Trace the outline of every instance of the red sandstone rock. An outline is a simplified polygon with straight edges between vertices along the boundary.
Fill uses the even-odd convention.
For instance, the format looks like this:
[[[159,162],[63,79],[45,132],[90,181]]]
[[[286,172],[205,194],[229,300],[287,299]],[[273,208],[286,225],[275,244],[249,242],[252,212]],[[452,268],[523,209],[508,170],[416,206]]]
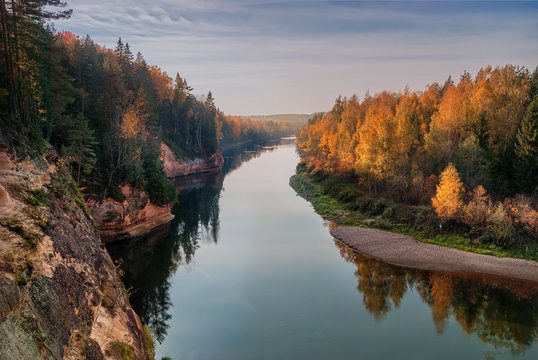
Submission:
[[[131,185],[126,185],[120,188],[122,192],[125,196],[125,200],[121,202],[108,198],[102,202],[98,202],[93,199],[88,200],[86,204],[90,209],[93,220],[99,226],[103,240],[108,241],[114,240],[120,238],[130,238],[143,235],[155,227],[172,220],[170,205],[159,206],[150,202],[148,194],[142,191],[133,189]]]
[[[13,206],[13,203],[8,193],[1,184],[0,187],[0,208],[5,207],[9,207]]]
[[[206,158],[199,158],[182,161],[178,161],[171,149],[165,144],[161,142],[161,148],[163,159],[163,164],[167,177],[172,178],[195,174],[218,173],[223,166],[224,160],[219,150],[214,154]]]
[[[0,144],[0,170],[11,170],[13,166],[10,160],[8,152],[8,148]]]

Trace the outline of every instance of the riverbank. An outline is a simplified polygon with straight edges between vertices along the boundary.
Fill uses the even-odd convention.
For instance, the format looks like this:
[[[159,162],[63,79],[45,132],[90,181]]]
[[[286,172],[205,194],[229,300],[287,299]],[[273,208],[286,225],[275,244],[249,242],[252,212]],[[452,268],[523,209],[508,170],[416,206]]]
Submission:
[[[410,236],[422,242],[447,247],[478,254],[500,257],[508,257],[538,261],[538,252],[535,248],[503,248],[494,244],[483,244],[464,237],[447,234],[433,234],[423,230],[418,230],[407,223],[395,223],[386,215],[390,209],[379,210],[379,214],[369,214],[354,210],[345,202],[322,192],[321,185],[315,181],[302,169],[298,168],[297,173],[290,178],[290,185],[298,195],[304,198],[311,203],[315,211],[325,219],[329,220],[339,225],[350,226],[360,226],[366,228],[373,228],[404,235]]]
[[[409,267],[418,269],[457,272],[470,272],[504,276],[538,282],[538,262],[527,260],[495,257],[477,254],[431,244],[425,244],[409,236],[385,231],[353,226],[331,228],[331,235],[349,247],[358,252],[393,265]]]

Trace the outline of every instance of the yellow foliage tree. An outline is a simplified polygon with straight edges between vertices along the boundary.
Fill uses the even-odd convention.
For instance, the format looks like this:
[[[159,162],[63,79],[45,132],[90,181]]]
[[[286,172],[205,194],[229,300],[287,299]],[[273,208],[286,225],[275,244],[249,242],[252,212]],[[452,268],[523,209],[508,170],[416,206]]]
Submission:
[[[462,195],[464,189],[457,170],[453,164],[451,162],[441,174],[440,177],[440,182],[436,189],[436,194],[432,199],[433,208],[440,217],[447,220],[453,220],[457,218],[463,206]]]

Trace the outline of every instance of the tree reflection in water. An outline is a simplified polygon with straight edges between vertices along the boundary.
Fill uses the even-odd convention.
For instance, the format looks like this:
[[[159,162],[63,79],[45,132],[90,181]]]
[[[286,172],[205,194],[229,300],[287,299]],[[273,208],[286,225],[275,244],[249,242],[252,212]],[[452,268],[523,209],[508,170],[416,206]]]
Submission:
[[[225,164],[222,173],[210,175],[181,177],[173,181],[178,193],[178,201],[174,206],[172,212],[175,216],[171,223],[154,230],[148,236],[117,242],[109,243],[107,247],[112,258],[121,264],[124,273],[123,282],[131,292],[130,302],[142,321],[153,329],[156,340],[162,342],[166,336],[169,325],[171,304],[170,297],[170,278],[180,265],[190,264],[201,241],[217,243],[219,227],[219,202],[224,176],[240,167],[242,163],[260,156],[261,153],[273,149],[259,145],[249,145],[224,152]]]
[[[153,329],[155,337],[160,343],[164,340],[169,326],[171,301],[170,300],[170,276],[174,274],[180,264],[189,264],[199,246],[199,242],[205,240],[217,243],[218,238],[219,216],[219,200],[223,176],[219,174],[192,181],[179,193],[178,201],[173,208],[174,219],[168,224],[143,237],[122,242],[110,243],[108,249],[112,257],[116,261],[120,259],[122,269],[125,274],[123,280],[127,288],[131,290],[130,302],[142,321]]]
[[[415,289],[424,303],[430,306],[436,330],[439,334],[443,333],[450,315],[454,318],[466,334],[476,334],[480,340],[492,344],[497,349],[505,349],[514,354],[522,353],[536,341],[538,333],[538,287],[532,282],[487,275],[416,270],[389,265],[358,253],[338,241],[334,241],[344,259],[357,267],[355,274],[358,280],[357,290],[362,294],[365,307],[377,320],[381,320],[393,307],[398,308],[408,288]]]

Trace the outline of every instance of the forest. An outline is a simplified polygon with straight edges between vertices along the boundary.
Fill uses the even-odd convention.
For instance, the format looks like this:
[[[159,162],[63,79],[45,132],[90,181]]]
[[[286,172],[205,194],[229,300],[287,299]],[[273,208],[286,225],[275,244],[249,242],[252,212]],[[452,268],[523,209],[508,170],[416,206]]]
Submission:
[[[186,80],[177,73],[174,79],[157,66],[147,64],[140,52],[134,54],[129,44],[120,38],[114,49],[109,49],[94,42],[89,36],[78,37],[69,32],[58,32],[46,22],[70,17],[71,12],[66,3],[58,0],[5,1],[0,0],[0,23],[2,55],[0,61],[0,102],[1,140],[20,157],[47,153],[51,145],[59,156],[58,161],[70,169],[76,182],[85,191],[105,197],[122,198],[119,186],[128,183],[149,193],[152,202],[163,205],[172,199],[173,190],[165,175],[161,159],[160,141],[167,143],[180,159],[209,156],[218,150],[239,142],[245,142],[293,134],[296,125],[288,122],[261,122],[224,115],[215,104],[212,93],[196,97]]]
[[[533,72],[521,67],[507,65],[503,67],[484,66],[474,77],[466,71],[456,84],[450,77],[444,84],[432,83],[423,91],[382,92],[374,95],[366,94],[361,101],[355,94],[349,98],[339,96],[330,112],[315,114],[298,133],[298,146],[306,172],[323,184],[326,193],[349,205],[350,209],[388,218],[394,222],[410,224],[416,229],[425,230],[432,234],[447,233],[463,235],[479,243],[506,246],[536,245],[538,234],[537,190],[538,180],[538,68]]]

